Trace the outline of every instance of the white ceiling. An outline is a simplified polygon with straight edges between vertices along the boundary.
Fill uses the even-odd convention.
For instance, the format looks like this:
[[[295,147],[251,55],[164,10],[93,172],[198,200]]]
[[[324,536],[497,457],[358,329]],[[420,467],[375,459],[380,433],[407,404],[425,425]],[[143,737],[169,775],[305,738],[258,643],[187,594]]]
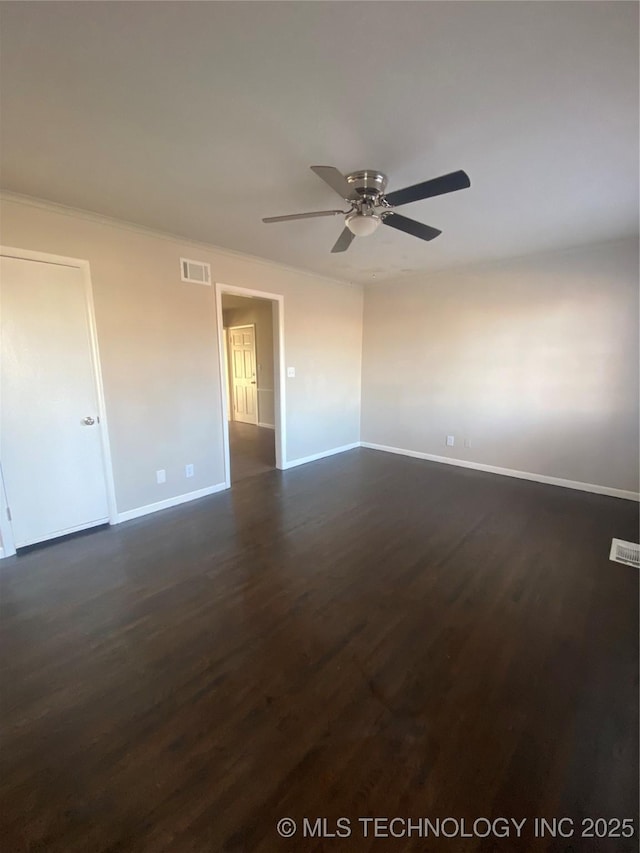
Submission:
[[[178,2],[72,3],[2,3],[2,187],[97,212],[345,280],[366,281],[484,259],[516,255],[637,233],[638,225],[638,4],[631,2]],[[335,165],[344,172],[369,167],[389,174],[389,191],[458,169],[469,172],[472,188],[402,207],[402,213],[444,230],[431,244],[385,227],[369,238],[355,240],[347,254],[329,254],[342,226],[338,217],[265,225],[260,217],[341,206],[340,198],[308,169],[311,164]]]

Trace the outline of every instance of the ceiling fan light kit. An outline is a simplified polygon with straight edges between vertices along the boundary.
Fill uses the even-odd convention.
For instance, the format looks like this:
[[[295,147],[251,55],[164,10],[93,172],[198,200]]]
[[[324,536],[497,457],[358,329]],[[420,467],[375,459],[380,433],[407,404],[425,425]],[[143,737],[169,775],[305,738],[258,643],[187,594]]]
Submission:
[[[353,211],[345,215],[345,222],[346,226],[355,236],[364,237],[373,234],[377,229],[381,221],[381,216],[374,213],[368,213]]]
[[[263,218],[263,222],[268,223],[325,216],[344,215],[345,227],[331,251],[335,253],[346,251],[355,237],[371,236],[381,223],[429,242],[440,234],[440,230],[393,212],[395,207],[416,201],[470,187],[470,180],[467,174],[461,170],[386,194],[387,176],[374,170],[361,170],[344,175],[333,166],[313,166],[310,168],[350,205],[350,210],[330,210]]]

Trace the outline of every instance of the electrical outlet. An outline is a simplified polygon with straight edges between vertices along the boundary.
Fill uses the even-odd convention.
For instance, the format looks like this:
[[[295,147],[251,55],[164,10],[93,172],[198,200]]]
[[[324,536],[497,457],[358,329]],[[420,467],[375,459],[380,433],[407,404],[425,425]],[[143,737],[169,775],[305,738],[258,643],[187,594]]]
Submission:
[[[446,445],[449,446],[454,446],[455,442],[455,439],[453,435],[447,435],[446,440]]]
[[[185,474],[186,478],[190,478],[194,476],[194,465],[192,464],[189,464],[185,465]]]
[[[470,448],[471,446],[471,439],[468,438],[464,440],[464,447],[466,448]]]
[[[156,476],[157,484],[162,484],[166,482],[166,471],[165,469],[161,469],[156,471]]]
[[[288,367],[287,370],[287,377],[290,378],[295,378],[296,373],[295,371],[295,367]]]

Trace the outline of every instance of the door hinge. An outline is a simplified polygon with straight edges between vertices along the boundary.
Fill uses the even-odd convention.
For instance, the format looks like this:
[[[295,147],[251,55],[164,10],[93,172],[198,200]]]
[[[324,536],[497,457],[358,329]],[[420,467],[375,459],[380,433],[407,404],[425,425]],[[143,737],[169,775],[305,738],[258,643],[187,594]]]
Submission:
[[[12,521],[12,517],[10,508],[7,505],[6,511],[8,520],[11,521]]]

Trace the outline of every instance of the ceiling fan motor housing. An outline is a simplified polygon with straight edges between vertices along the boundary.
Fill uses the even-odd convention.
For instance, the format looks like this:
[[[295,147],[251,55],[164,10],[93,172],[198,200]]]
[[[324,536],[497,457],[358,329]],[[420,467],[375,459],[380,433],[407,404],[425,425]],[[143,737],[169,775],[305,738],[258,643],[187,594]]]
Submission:
[[[383,194],[386,188],[388,180],[386,175],[377,171],[368,169],[354,172],[346,175],[345,177],[350,186],[352,186],[358,196],[374,198]]]

